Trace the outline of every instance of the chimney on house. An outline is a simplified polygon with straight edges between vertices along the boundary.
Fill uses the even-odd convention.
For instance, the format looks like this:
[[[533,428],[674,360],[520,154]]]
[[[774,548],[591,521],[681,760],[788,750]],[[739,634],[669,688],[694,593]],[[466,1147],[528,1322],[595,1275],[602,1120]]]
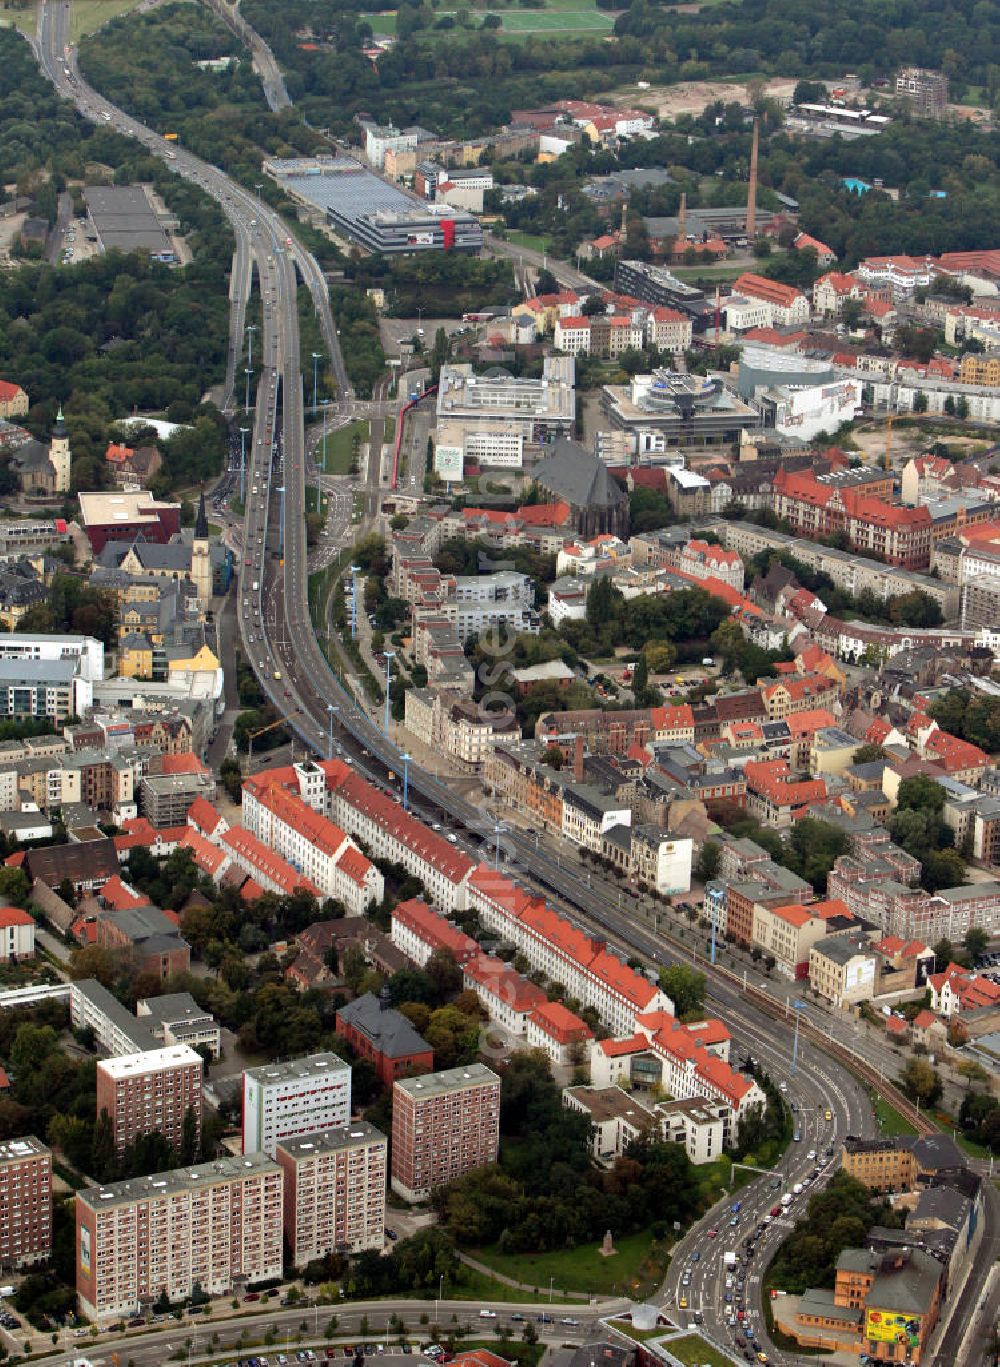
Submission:
[[[683,251],[687,236],[687,226],[686,222],[687,218],[686,193],[682,191],[681,193],[678,217],[678,251]]]

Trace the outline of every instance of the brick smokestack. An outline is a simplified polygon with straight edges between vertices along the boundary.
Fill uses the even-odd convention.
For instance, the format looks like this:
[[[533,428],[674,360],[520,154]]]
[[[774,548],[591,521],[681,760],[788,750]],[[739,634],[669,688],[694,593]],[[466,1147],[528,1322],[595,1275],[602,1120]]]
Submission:
[[[575,737],[573,769],[575,781],[582,782],[584,777],[584,740],[583,735],[579,734]]]
[[[756,211],[758,164],[759,132],[758,120],[755,118],[753,125],[752,143],[749,178],[746,224],[746,232],[748,239],[753,239],[756,229]]]

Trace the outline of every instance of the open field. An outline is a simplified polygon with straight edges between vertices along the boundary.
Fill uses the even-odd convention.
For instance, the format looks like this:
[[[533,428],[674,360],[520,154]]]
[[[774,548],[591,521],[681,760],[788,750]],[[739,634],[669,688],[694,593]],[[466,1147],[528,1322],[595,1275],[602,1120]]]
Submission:
[[[534,234],[516,229],[508,229],[503,233],[506,241],[529,250],[544,253],[550,250],[551,242],[548,237]]]
[[[472,9],[473,31],[481,26],[483,19],[489,14],[496,14],[502,21],[500,35],[513,38],[539,33],[564,34],[611,33],[616,14],[598,9],[592,0],[549,0],[544,9],[499,8]],[[376,36],[390,36],[396,33],[396,11],[387,11],[364,15]],[[438,31],[429,29],[423,31],[421,36],[435,38],[441,33],[454,33],[455,29]],[[448,16],[455,17],[457,10],[437,10],[434,16],[439,19]]]
[[[701,81],[683,82],[670,86],[652,86],[648,89],[641,89],[635,84],[601,95],[601,100],[614,104],[637,105],[654,110],[658,117],[672,119],[683,113],[698,115],[709,105],[719,100],[726,102],[747,100],[746,78],[730,81]],[[789,100],[797,82],[792,78],[771,78],[764,82],[765,94],[781,100]]]

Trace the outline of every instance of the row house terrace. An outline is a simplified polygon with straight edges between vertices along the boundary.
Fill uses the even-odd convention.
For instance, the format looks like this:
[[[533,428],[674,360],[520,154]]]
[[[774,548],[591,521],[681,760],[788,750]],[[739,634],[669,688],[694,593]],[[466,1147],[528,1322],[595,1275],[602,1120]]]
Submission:
[[[298,771],[303,765],[266,771],[245,780],[243,787],[243,815],[247,830],[303,874],[322,894],[342,901],[349,914],[361,915],[368,906],[381,901],[384,895],[384,883],[381,873],[340,827],[304,800],[297,790]]]
[[[447,950],[461,968],[480,954],[479,945],[419,898],[412,898],[397,905],[392,912],[391,925],[391,938],[394,945],[421,968],[436,950]]]
[[[543,971],[548,979],[564,984],[567,994],[574,997],[584,1006],[592,1006],[611,1031],[624,1034],[632,1030],[637,1014],[651,1010],[673,1011],[673,1004],[657,986],[609,952],[603,942],[592,938],[547,908],[543,899],[530,896],[505,876],[481,864],[469,880],[469,900],[485,927],[495,931],[524,954],[533,968]]]
[[[329,816],[362,841],[374,857],[403,865],[411,875],[420,879],[433,903],[450,912],[467,909],[469,877],[475,866],[470,858],[420,821],[405,811],[389,797],[359,777],[349,766],[337,759],[309,766],[309,784],[315,806],[327,805]]]

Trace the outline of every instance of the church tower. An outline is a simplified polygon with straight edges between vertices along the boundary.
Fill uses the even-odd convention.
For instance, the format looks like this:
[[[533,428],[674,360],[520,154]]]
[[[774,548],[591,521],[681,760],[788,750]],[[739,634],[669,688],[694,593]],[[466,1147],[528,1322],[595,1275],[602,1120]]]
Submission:
[[[202,492],[195,525],[192,546],[191,577],[197,591],[199,604],[203,609],[208,607],[212,597],[213,579],[210,552],[209,534],[204,494]]]
[[[58,493],[67,493],[70,488],[71,454],[67,430],[64,421],[62,408],[60,404],[49,448],[49,460],[55,473],[53,492]]]

